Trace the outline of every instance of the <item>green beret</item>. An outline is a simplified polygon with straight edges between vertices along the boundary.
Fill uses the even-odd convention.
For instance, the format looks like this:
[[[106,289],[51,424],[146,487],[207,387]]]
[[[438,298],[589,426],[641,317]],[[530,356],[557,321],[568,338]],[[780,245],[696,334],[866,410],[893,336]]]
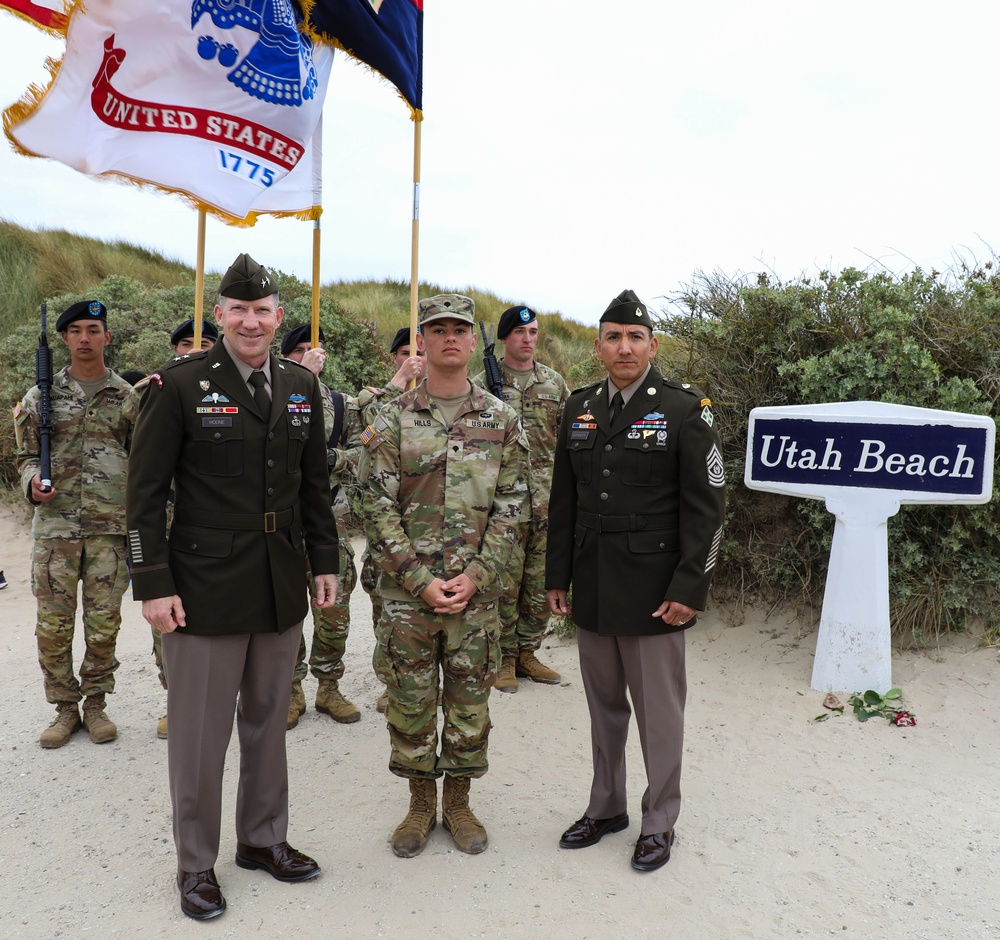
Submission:
[[[63,332],[69,325],[80,320],[88,319],[97,320],[107,324],[107,310],[101,302],[96,300],[76,302],[61,312],[56,324],[56,332]]]
[[[648,327],[652,332],[653,324],[649,316],[647,308],[633,291],[626,289],[613,299],[601,317],[599,323],[609,322],[625,324],[638,324]]]
[[[419,301],[418,305],[419,317],[419,323],[421,327],[430,322],[447,318],[460,320],[474,325],[475,303],[471,298],[457,294],[441,294]]]
[[[219,289],[219,294],[228,298],[247,301],[257,300],[278,293],[278,284],[265,268],[246,253],[241,253],[230,266],[223,277]]]

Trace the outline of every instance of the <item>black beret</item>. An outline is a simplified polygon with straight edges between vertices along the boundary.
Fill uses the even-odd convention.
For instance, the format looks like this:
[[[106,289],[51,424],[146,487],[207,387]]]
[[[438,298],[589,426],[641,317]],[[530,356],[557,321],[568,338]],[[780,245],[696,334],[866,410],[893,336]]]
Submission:
[[[395,354],[398,349],[402,346],[411,346],[411,341],[410,328],[407,326],[399,329],[395,335],[390,346],[390,354]]]
[[[170,339],[171,346],[176,346],[180,341],[186,338],[193,338],[194,334],[194,318],[189,318],[179,325],[172,333]],[[215,325],[209,321],[203,321],[202,326],[202,337],[210,339],[214,342],[218,340],[218,331]]]
[[[600,318],[600,323],[611,322],[618,323],[638,324],[648,327],[652,332],[653,326],[646,307],[632,290],[626,289],[613,299]]]
[[[525,325],[536,320],[536,313],[525,305],[512,306],[503,312],[499,320],[496,335],[499,340],[505,338],[515,327]]]
[[[311,324],[306,324],[293,328],[286,333],[282,340],[280,348],[281,354],[286,356],[299,344],[305,342],[311,342]],[[319,330],[319,340],[325,344],[325,337],[321,327]]]
[[[107,324],[107,311],[102,302],[95,300],[75,302],[61,313],[56,324],[56,331],[61,332],[74,322],[86,319],[98,320]]]
[[[261,299],[278,292],[278,284],[265,268],[246,253],[241,253],[230,266],[222,278],[219,289],[219,294],[228,298],[249,301]]]

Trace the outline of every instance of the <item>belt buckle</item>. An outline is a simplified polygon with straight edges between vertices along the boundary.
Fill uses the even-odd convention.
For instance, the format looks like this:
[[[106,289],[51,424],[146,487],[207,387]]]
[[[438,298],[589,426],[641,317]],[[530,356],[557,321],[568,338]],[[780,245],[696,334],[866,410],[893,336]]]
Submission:
[[[276,521],[276,512],[266,512],[264,515],[264,533],[271,533],[275,532],[277,528]]]

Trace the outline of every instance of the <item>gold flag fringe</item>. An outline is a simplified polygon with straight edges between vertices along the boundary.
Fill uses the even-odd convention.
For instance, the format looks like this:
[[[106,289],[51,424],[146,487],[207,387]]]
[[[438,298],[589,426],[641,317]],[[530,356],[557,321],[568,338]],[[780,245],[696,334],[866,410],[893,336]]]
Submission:
[[[40,30],[54,37],[65,37],[69,17],[66,11],[66,4],[64,1],[63,6],[64,13],[55,15],[61,17],[61,21],[57,21],[55,25],[51,26],[43,25],[26,13],[6,6],[3,9]]]

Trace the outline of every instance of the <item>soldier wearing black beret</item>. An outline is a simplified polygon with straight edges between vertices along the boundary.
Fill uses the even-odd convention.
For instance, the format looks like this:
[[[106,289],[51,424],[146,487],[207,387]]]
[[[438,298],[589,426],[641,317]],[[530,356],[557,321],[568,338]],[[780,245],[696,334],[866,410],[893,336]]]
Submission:
[[[642,800],[642,828],[632,856],[632,866],[639,871],[653,871],[669,861],[674,825],[680,811],[680,781],[686,687],[684,630],[695,624],[697,610],[704,607],[721,540],[725,501],[723,463],[709,399],[691,386],[663,378],[652,363],[658,344],[647,307],[628,289],[615,298],[602,315],[595,347],[609,377],[574,393],[567,402],[557,447],[549,515],[546,584],[551,611],[568,614],[567,592],[571,585],[581,667],[591,717],[594,773],[586,814],[563,833],[560,846],[570,849],[595,845],[604,835],[628,828],[625,758],[631,699],[639,727],[648,785]]]
[[[236,805],[236,862],[241,868],[263,869],[282,882],[306,880],[320,873],[317,862],[287,845],[288,787],[285,736],[289,683],[309,602],[306,574],[307,554],[317,607],[332,605],[337,591],[338,537],[332,514],[320,388],[316,376],[296,363],[270,355],[270,346],[283,317],[277,285],[266,268],[242,253],[224,275],[214,315],[224,337],[203,355],[175,358],[150,376],[136,426],[126,496],[134,597],[142,601],[144,618],[163,633],[162,647],[168,682],[168,764],[182,912],[201,920],[223,913],[226,905],[214,871],[220,840],[223,765],[235,713],[241,747],[239,796]],[[166,540],[165,507],[172,480],[175,494],[174,520]]]
[[[190,352],[194,349],[194,318],[189,318],[176,327],[170,338],[170,342],[174,349],[176,355],[183,355]],[[202,323],[202,332],[200,349],[205,350],[210,349],[218,339],[218,331],[215,325],[208,321]]]

